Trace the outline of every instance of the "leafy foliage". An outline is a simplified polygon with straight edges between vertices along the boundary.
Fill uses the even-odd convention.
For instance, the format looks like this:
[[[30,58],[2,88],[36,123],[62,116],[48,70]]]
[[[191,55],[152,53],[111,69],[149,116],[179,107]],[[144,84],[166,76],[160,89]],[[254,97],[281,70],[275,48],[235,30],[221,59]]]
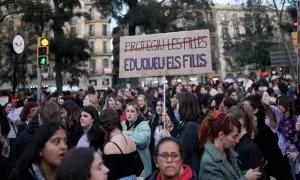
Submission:
[[[258,68],[264,68],[270,64],[270,59],[269,52],[272,47],[278,43],[274,39],[276,35],[275,34],[274,24],[272,23],[269,16],[266,12],[268,11],[267,7],[262,6],[260,2],[249,0],[246,8],[244,21],[245,27],[245,33],[242,37],[242,40],[235,43],[235,50],[234,54],[235,60],[240,66],[250,65],[254,65]]]
[[[50,27],[54,33],[54,39],[51,40],[50,52],[54,54],[55,60],[55,65],[56,81],[57,89],[60,93],[62,91],[63,79],[62,73],[69,74],[72,80],[70,81],[72,85],[78,85],[79,81],[78,78],[82,75],[87,73],[87,72],[77,67],[79,62],[88,60],[90,56],[88,52],[89,46],[86,40],[76,38],[76,37],[64,33],[65,24],[71,21],[73,17],[86,15],[86,13],[79,11],[75,11],[75,8],[80,8],[80,0],[63,0],[41,1],[24,0],[24,9],[25,13],[22,19],[27,23],[33,26],[37,34],[40,36],[45,29]]]

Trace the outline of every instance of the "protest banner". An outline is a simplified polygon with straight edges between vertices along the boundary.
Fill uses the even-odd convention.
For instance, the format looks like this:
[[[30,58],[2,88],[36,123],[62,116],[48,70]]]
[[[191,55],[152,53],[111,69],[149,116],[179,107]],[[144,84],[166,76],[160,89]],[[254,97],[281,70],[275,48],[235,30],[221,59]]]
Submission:
[[[193,31],[187,31],[167,33],[147,35],[129,36],[121,37],[120,43],[119,78],[140,77],[161,76],[184,75],[207,73],[212,72],[210,40],[209,30],[197,30]]]

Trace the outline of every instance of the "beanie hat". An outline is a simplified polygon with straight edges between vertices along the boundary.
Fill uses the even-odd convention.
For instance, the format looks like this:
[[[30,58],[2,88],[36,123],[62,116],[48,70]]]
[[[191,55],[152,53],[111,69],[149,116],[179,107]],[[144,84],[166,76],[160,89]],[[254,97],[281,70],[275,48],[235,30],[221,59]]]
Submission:
[[[81,110],[83,111],[91,115],[91,116],[95,121],[98,120],[99,120],[99,114],[96,108],[92,106],[89,106],[85,107]]]

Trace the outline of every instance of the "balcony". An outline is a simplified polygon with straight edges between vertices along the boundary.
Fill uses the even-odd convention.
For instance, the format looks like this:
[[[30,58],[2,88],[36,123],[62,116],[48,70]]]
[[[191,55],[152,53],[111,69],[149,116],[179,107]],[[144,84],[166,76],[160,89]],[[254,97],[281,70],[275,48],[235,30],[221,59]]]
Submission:
[[[103,31],[89,31],[91,32],[86,32],[84,35],[85,38],[101,38],[109,40],[113,37],[108,33],[105,35],[101,32]]]
[[[112,56],[112,51],[102,52],[104,51],[95,51],[95,50],[91,52],[90,55],[93,56]]]

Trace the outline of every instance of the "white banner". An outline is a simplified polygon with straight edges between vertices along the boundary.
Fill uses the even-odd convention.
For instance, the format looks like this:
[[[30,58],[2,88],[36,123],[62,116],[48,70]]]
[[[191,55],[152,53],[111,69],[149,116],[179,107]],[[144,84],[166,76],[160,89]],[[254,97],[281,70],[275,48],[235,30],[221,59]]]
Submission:
[[[208,73],[212,71],[211,54],[209,30],[198,30],[194,31],[187,31],[157,34],[134,36],[129,36],[121,37],[120,41],[119,78],[138,77],[161,76],[183,75],[187,75],[204,73]]]

